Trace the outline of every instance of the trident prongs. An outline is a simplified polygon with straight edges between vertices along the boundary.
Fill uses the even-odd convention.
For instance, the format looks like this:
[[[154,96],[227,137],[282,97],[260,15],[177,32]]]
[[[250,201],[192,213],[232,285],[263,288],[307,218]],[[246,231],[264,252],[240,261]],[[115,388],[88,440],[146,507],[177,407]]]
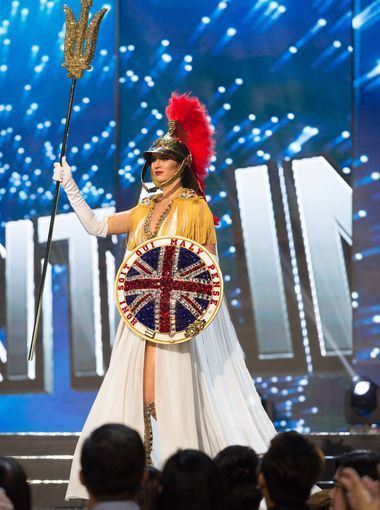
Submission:
[[[83,71],[91,68],[91,62],[94,55],[99,28],[102,20],[108,8],[103,8],[95,14],[89,26],[88,27],[89,11],[92,4],[92,0],[81,0],[81,9],[79,23],[71,9],[66,5],[64,5],[64,10],[66,21],[66,31],[64,45],[64,63],[61,65],[68,70],[68,78],[73,78],[78,79],[82,77]],[[86,43],[86,47],[84,51],[84,43]]]

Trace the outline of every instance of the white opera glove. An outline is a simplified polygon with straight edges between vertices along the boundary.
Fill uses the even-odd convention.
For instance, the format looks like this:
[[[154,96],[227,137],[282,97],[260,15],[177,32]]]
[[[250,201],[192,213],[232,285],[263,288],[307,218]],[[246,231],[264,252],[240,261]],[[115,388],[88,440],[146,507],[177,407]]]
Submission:
[[[88,205],[82,195],[72,175],[71,169],[67,162],[65,156],[62,159],[62,166],[58,163],[54,163],[54,168],[53,181],[60,182],[67,195],[68,199],[84,228],[89,234],[101,237],[106,237],[108,230],[108,218],[98,218]]]

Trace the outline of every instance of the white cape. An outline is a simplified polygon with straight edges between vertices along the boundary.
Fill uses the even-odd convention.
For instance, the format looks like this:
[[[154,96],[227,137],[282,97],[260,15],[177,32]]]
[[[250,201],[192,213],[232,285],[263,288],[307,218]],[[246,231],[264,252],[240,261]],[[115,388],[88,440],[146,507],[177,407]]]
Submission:
[[[259,454],[266,452],[270,440],[277,432],[263,408],[258,394],[245,364],[243,353],[230,318],[227,306],[224,300],[215,319],[201,334],[185,343],[171,346],[157,345],[156,354],[156,405],[159,454],[162,463],[179,449],[200,449],[213,457],[222,449],[229,445],[249,445]],[[143,374],[145,341],[137,336],[121,321],[116,336],[109,368],[87,419],[75,451],[66,498],[88,498],[87,490],[79,482],[80,454],[83,441],[94,429],[106,423],[122,423],[137,430],[144,438],[143,403]]]

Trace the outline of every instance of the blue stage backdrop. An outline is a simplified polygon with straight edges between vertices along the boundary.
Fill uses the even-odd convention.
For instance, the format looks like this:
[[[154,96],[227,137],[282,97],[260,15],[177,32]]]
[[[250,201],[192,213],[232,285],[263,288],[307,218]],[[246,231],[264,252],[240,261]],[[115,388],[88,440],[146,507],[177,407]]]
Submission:
[[[380,357],[380,303],[378,287],[380,262],[380,191],[379,187],[380,172],[379,129],[376,113],[380,98],[380,65],[378,51],[375,42],[380,24],[380,1],[356,0],[353,22],[355,40],[354,83],[354,135],[353,139],[354,151],[353,172],[354,208],[353,291],[355,361],[355,371],[362,375],[368,375],[380,385],[379,363]]]
[[[260,392],[267,397],[278,429],[295,428],[301,431],[346,430],[342,396],[355,372],[378,377],[373,371],[380,354],[376,341],[380,314],[374,274],[379,266],[379,226],[375,219],[379,204],[375,116],[379,77],[373,34],[379,29],[380,2],[357,2],[352,13],[350,1],[276,2],[267,0],[178,3],[174,1],[111,2],[101,30],[93,69],[78,84],[67,157],[87,200],[102,215],[134,206],[140,194],[139,176],[143,150],[166,131],[165,107],[172,91],[195,93],[207,107],[216,133],[216,155],[210,167],[206,193],[212,211],[219,217],[218,248],[229,306],[250,370]],[[0,197],[1,201],[0,262],[1,293],[0,349],[1,431],[80,431],[107,366],[118,319],[113,302],[113,277],[123,254],[123,239],[95,240],[83,233],[64,196],[60,202],[36,361],[29,365],[26,360],[52,194],[52,163],[58,156],[70,84],[62,68],[63,2],[22,0],[0,5]],[[354,170],[354,206],[352,210],[351,170]],[[352,337],[352,306],[356,314]],[[94,11],[105,4],[95,0]],[[71,6],[79,13],[79,2]]]

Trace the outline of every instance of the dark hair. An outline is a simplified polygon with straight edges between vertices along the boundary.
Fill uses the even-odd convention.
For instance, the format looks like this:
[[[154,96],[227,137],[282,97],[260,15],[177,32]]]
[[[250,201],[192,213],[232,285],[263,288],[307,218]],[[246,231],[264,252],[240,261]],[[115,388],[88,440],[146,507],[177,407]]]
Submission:
[[[224,510],[226,506],[223,478],[219,469],[213,461],[203,452],[192,450],[183,450],[178,452],[168,459],[162,474],[162,488],[160,500],[160,509],[165,510]]]
[[[247,509],[254,510],[258,508],[262,497],[261,491],[257,488],[257,470],[259,458],[255,451],[249,446],[229,446],[218,453],[214,460],[224,476],[228,489],[229,508],[236,510],[243,510]]]
[[[271,440],[270,446],[268,450],[264,455],[262,459],[260,470],[264,476],[268,492],[270,497],[274,503],[287,505],[304,504],[310,495],[310,491],[321,475],[324,467],[324,457],[321,451],[308,439],[295,431],[291,431],[279,434]]]
[[[85,485],[89,492],[99,499],[114,499],[119,496],[126,498],[133,496],[137,492],[143,476],[145,460],[144,446],[140,437],[137,432],[121,424],[107,424],[96,429],[84,442],[81,453],[81,460],[82,472]]]
[[[188,166],[186,166],[181,176],[181,183],[184,188],[186,188],[193,189],[197,194],[201,191],[195,177],[193,172],[192,172]]]
[[[307,501],[307,503],[309,510],[329,510],[331,505],[330,506],[332,499],[331,494],[331,490],[325,489],[315,493],[311,495]]]
[[[380,480],[380,475],[379,471],[380,463],[380,454],[370,450],[354,450],[354,451],[347,453],[335,458],[335,469],[346,467],[350,467],[354,469],[360,477],[368,476],[374,480]]]
[[[0,485],[5,491],[7,496],[11,501],[15,510],[31,510],[31,497],[30,488],[27,482],[27,477],[21,465],[14,458],[6,457],[0,457]]]
[[[159,507],[159,498],[160,494],[162,473],[157,469],[150,466],[145,468],[145,475],[143,484],[138,491],[136,500],[141,510],[157,510]]]

